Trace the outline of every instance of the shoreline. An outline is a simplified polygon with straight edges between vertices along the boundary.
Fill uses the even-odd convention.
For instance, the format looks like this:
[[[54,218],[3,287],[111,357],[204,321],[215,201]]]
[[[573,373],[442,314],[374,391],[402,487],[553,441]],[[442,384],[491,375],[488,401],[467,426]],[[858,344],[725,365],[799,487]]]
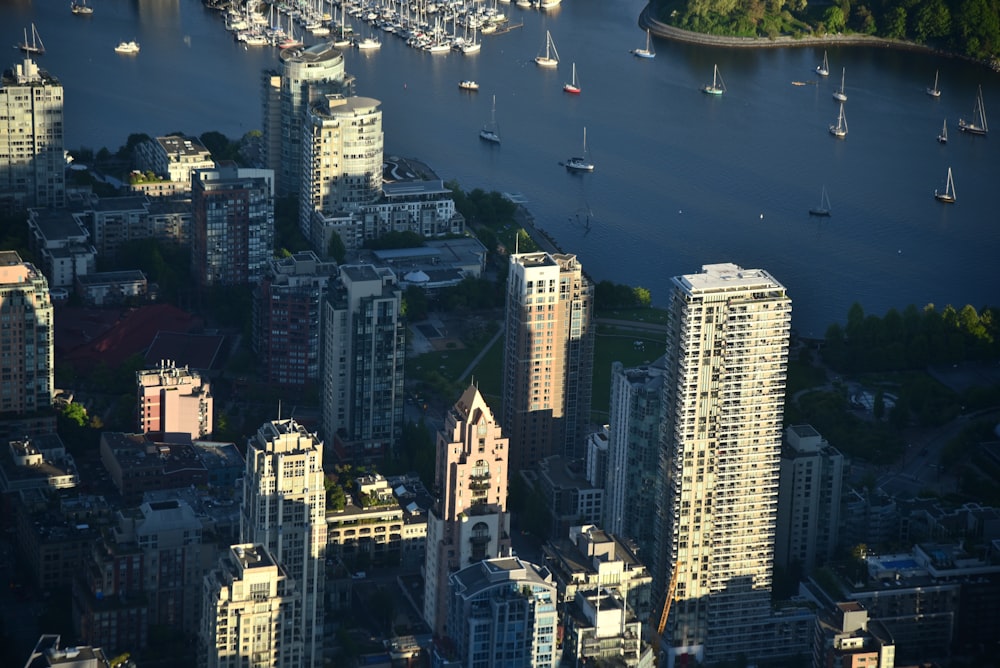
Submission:
[[[992,63],[912,42],[858,34],[846,34],[794,37],[784,35],[773,38],[763,37],[742,37],[711,35],[689,31],[672,26],[652,17],[650,10],[651,5],[647,4],[639,15],[638,26],[661,38],[690,44],[728,48],[786,48],[823,46],[876,47],[923,52],[963,60],[981,65],[991,70],[1000,72],[1000,61]]]

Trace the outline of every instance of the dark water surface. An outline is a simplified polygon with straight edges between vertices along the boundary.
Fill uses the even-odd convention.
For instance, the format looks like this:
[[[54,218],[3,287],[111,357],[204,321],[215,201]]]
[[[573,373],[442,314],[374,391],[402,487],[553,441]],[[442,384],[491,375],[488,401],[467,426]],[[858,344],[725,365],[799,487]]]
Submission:
[[[655,41],[656,60],[635,60],[628,51],[646,43],[636,23],[641,1],[566,0],[557,12],[545,14],[502,3],[497,6],[523,28],[487,38],[478,56],[434,55],[409,49],[400,39],[385,34],[379,52],[347,52],[347,70],[357,77],[357,93],[383,100],[386,153],[418,158],[463,186],[522,194],[539,224],[596,279],[648,286],[658,304],[667,298],[666,279],[708,263],[729,261],[766,269],[787,286],[793,300],[793,326],[804,334],[821,335],[830,322],[842,321],[854,300],[874,314],[913,303],[997,305],[1000,294],[1000,215],[996,206],[1000,174],[1000,137],[982,138],[959,134],[956,120],[969,116],[980,84],[1000,135],[1000,76],[976,65],[932,55],[870,48],[829,48],[831,77],[801,87],[791,83],[817,81],[813,68],[823,59],[821,49],[724,50]],[[119,147],[131,132],[200,134],[213,129],[235,138],[261,124],[260,72],[278,64],[274,49],[237,45],[224,30],[220,16],[193,0],[93,0],[93,17],[72,16],[67,2],[0,2],[0,43],[15,44],[34,20],[48,50],[39,60],[66,88],[66,146]],[[838,141],[827,132],[838,112],[831,94],[839,85],[841,68],[846,68],[848,137]],[[584,126],[596,171],[585,175],[568,174],[559,162],[580,152]],[[562,61],[557,71],[539,69],[532,60],[544,46],[545,29],[550,30]],[[489,145],[477,139],[495,93],[502,146]],[[933,190],[943,186],[948,167],[952,167],[959,201],[951,207],[934,201]],[[729,91],[718,99],[699,92],[717,62]],[[833,204],[831,219],[809,218],[825,184]],[[583,91],[577,98],[561,91],[574,61]],[[140,41],[141,53],[130,58],[113,52],[118,41]],[[942,98],[925,95],[939,69]],[[478,94],[458,90],[461,79],[478,80]],[[947,117],[950,141],[942,146],[934,140]],[[6,68],[20,56],[11,48]]]

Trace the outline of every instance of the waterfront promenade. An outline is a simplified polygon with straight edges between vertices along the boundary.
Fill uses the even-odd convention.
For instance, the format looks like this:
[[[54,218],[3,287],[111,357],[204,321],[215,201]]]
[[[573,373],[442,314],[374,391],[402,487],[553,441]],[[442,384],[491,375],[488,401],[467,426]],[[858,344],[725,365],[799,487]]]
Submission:
[[[1000,62],[990,63],[947,52],[914,42],[890,39],[854,33],[842,33],[807,36],[746,37],[713,35],[688,31],[666,24],[653,17],[650,5],[647,4],[640,14],[638,21],[639,26],[650,31],[651,35],[675,41],[705,46],[729,48],[750,48],[754,49],[829,46],[848,46],[918,51],[962,59],[982,64],[996,71],[1000,71]]]

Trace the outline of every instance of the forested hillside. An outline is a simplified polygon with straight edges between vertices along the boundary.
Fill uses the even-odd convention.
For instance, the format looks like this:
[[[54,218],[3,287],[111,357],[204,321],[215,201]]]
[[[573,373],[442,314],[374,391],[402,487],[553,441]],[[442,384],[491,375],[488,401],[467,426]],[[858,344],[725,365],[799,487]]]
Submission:
[[[1000,0],[846,0],[811,3],[806,0],[653,0],[654,13],[658,20],[683,29],[717,35],[773,37],[784,35],[798,37],[839,33],[857,33],[893,39],[908,40],[995,64],[1000,53]]]

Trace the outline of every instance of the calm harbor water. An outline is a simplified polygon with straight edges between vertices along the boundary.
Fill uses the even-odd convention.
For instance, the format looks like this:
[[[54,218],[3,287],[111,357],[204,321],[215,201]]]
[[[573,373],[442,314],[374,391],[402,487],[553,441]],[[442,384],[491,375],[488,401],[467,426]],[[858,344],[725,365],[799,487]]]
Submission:
[[[822,60],[822,49],[722,50],[655,40],[656,60],[634,59],[628,51],[646,43],[636,21],[643,4],[635,0],[566,0],[558,11],[546,14],[498,3],[519,29],[486,38],[478,56],[434,55],[409,49],[402,40],[384,34],[380,51],[347,51],[347,70],[357,77],[357,93],[383,100],[386,153],[417,158],[464,186],[522,194],[539,224],[596,279],[648,286],[658,304],[666,299],[668,278],[716,261],[766,268],[788,288],[793,300],[793,326],[805,335],[821,335],[829,323],[842,320],[855,300],[873,314],[911,304],[997,305],[1000,294],[1000,221],[995,204],[1000,166],[998,139],[961,135],[956,120],[971,113],[978,84],[983,86],[987,113],[1000,114],[1000,75],[972,64],[928,54],[864,48],[829,48],[831,77],[819,80],[812,69]],[[278,64],[274,49],[238,45],[224,30],[220,16],[194,0],[93,0],[93,17],[72,16],[67,3],[12,1],[0,2],[0,38],[13,45],[34,20],[48,51],[38,59],[66,88],[66,145],[118,148],[132,131],[154,134],[216,130],[234,138],[261,125],[260,71]],[[841,68],[846,68],[848,138],[838,141],[827,132],[838,113],[831,94],[839,85]],[[559,163],[581,151],[584,126],[596,171],[582,176],[568,173]],[[532,62],[543,46],[548,29],[562,58],[558,71],[542,70]],[[477,139],[494,95],[502,145],[493,147]],[[948,207],[932,199],[952,167],[959,202]],[[716,63],[729,90],[719,99],[699,93]],[[831,219],[809,218],[808,209],[817,205],[824,185],[833,204]],[[561,91],[574,61],[583,91],[577,98]],[[112,47],[131,38],[142,44],[138,56],[118,56]],[[479,81],[479,93],[461,92],[456,85],[465,78]],[[940,69],[940,99],[924,94]],[[947,117],[950,141],[944,146],[934,140]],[[11,49],[6,68],[20,57]]]

